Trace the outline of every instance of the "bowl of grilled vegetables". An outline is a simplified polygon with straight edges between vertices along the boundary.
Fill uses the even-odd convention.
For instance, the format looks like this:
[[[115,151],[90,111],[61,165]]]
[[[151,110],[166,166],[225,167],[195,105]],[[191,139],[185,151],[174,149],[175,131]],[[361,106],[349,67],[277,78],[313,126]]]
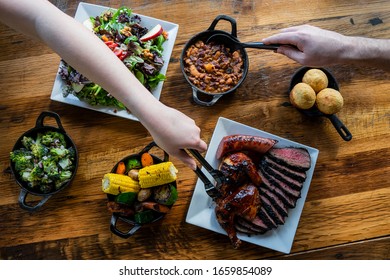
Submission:
[[[169,156],[165,151],[162,159],[149,151],[154,147],[158,147],[153,141],[137,154],[133,154],[126,157],[117,162],[110,172],[104,175],[102,181],[102,191],[107,194],[107,208],[111,214],[110,227],[111,232],[120,237],[125,238],[131,237],[140,227],[157,221],[163,218],[170,210],[178,198],[177,183],[177,170],[173,163],[169,161]]]

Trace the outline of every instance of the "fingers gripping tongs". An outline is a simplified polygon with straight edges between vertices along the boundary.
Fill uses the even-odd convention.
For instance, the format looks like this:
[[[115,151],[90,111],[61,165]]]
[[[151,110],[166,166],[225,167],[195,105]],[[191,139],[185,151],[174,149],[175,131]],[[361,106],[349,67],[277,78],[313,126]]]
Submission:
[[[209,179],[197,165],[197,167],[194,171],[204,184],[206,193],[212,198],[214,199],[219,197],[220,195],[220,189],[222,185],[226,182],[226,178],[225,177],[221,171],[213,168],[197,150],[189,149],[188,148],[188,152],[192,154],[195,158],[208,172],[213,178],[215,180],[215,184],[210,181]]]

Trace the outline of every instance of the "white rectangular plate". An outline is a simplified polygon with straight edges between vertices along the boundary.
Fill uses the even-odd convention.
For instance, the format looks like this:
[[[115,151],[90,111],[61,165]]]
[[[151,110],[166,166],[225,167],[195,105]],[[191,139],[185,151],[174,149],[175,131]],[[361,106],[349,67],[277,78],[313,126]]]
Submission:
[[[225,118],[220,117],[218,121],[209,145],[205,158],[214,168],[218,168],[219,162],[215,156],[220,142],[224,136],[236,134],[253,135],[275,139],[279,141],[274,147],[300,147],[308,149],[311,159],[311,167],[307,172],[307,177],[301,191],[301,196],[298,200],[295,208],[289,210],[289,214],[284,225],[280,225],[275,229],[267,232],[261,235],[253,235],[249,236],[244,234],[238,233],[238,237],[242,240],[268,248],[285,253],[290,253],[293,242],[300,218],[309,188],[318,156],[319,152],[317,149],[300,144],[257,129],[251,127]],[[201,227],[226,235],[226,233],[217,221],[214,210],[215,206],[212,200],[205,191],[203,182],[198,178],[194,191],[186,218],[186,222]]]
[[[63,96],[63,87],[66,85],[57,72],[51,96],[51,100],[59,101],[60,102],[77,106],[125,118],[137,121],[138,119],[133,115],[125,110],[117,110],[116,108],[104,106],[93,106],[85,102],[78,99],[78,98],[71,94],[66,97]],[[176,38],[179,26],[173,23],[142,15],[134,13],[133,14],[142,17],[141,25],[149,29],[149,30],[159,23],[168,34],[168,40],[163,44],[164,49],[163,54],[164,65],[159,73],[166,75],[169,62]],[[94,17],[111,8],[102,6],[80,2],[75,15],[75,19],[81,23],[92,16]],[[156,88],[152,90],[152,93],[155,98],[159,100],[164,82],[160,82]]]

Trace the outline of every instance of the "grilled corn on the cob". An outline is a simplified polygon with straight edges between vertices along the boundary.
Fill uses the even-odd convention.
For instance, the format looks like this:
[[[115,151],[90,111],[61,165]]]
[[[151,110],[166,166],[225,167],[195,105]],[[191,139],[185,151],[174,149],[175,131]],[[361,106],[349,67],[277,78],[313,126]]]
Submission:
[[[169,183],[175,181],[177,177],[176,173],[179,171],[175,167],[172,162],[164,162],[162,163],[156,164],[149,166],[144,167],[140,169],[138,174],[139,182],[141,188],[147,188],[161,185]]]
[[[130,177],[126,175],[120,174],[110,173],[106,173],[108,174],[105,174],[102,180],[102,188],[103,192],[114,195],[117,195],[121,193],[130,192],[138,192],[140,188],[140,186],[138,182],[134,180]]]

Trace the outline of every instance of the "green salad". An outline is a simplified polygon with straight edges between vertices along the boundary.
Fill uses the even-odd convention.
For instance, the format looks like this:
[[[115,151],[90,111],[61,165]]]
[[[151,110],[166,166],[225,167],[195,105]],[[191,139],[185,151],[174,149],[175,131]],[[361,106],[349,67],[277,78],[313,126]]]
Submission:
[[[162,56],[163,48],[163,44],[167,39],[167,34],[159,24],[150,31],[141,25],[142,18],[133,14],[131,9],[124,7],[117,10],[108,10],[96,17],[92,17],[83,24],[91,26],[92,30],[116,55],[149,91],[155,88],[160,82],[165,80],[165,76],[160,71],[164,64]],[[68,64],[63,59],[59,71],[60,77],[65,81],[66,85],[63,91],[64,98],[72,94],[81,100],[85,101],[92,105],[112,106],[122,110],[127,108],[99,85],[90,80]]]

